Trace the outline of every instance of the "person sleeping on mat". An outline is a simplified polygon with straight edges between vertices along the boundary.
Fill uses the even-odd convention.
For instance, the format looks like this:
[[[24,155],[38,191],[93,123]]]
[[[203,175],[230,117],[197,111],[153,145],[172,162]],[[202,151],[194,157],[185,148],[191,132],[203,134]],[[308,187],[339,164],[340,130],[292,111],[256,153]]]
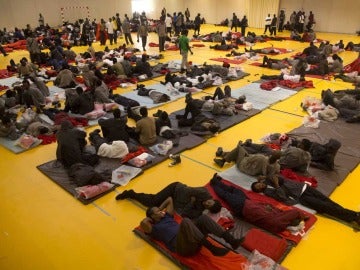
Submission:
[[[264,194],[277,200],[289,205],[300,203],[305,206],[317,211],[319,213],[326,214],[351,224],[355,231],[360,231],[360,212],[356,212],[345,208],[333,201],[322,193],[321,192],[305,183],[298,182],[278,176],[270,178],[266,178],[260,177],[257,182],[255,182],[251,185],[251,189],[255,192]]]
[[[239,188],[227,185],[221,182],[221,177],[215,174],[210,181],[211,186],[217,195],[229,205],[230,209],[235,216],[266,230],[273,233],[279,233],[289,228],[297,227],[303,223],[306,220],[310,217],[304,215],[301,211],[297,209],[281,210],[268,203],[257,202],[247,197],[245,193]]]
[[[228,243],[230,244],[233,249],[237,249],[243,240],[234,238],[229,232],[225,230],[208,216],[202,215],[194,222],[187,218],[183,218],[180,224],[176,222],[173,215],[174,213],[174,205],[171,197],[169,197],[158,207],[150,207],[146,212],[146,218],[141,221],[140,225],[144,232],[155,239],[164,243],[168,249],[182,256],[193,256],[203,247],[207,248],[214,256],[224,256],[229,252],[228,248],[215,246],[207,239],[207,235],[210,233],[222,238]]]
[[[155,194],[138,193],[131,189],[123,191],[122,193],[116,196],[116,200],[122,200],[127,198],[138,201],[143,205],[149,207],[160,206],[162,202],[166,200],[168,197],[172,197],[174,207],[177,213],[184,217],[187,217],[193,219],[199,217],[206,208],[213,212],[217,211],[216,209],[221,205],[219,202],[214,200],[211,195],[205,187],[190,187],[182,183],[178,182],[171,183]],[[210,210],[214,207],[214,211]]]

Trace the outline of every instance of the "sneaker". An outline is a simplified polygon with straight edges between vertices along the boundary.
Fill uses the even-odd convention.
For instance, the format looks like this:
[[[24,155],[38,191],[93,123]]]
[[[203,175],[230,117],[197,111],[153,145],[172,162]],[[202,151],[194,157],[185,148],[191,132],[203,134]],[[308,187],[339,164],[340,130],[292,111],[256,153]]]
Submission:
[[[174,155],[170,154],[169,157],[172,161],[169,165],[171,167],[181,163],[181,159],[180,155]]]
[[[123,191],[120,195],[119,193],[115,198],[117,200],[123,200],[129,198],[131,198],[131,195],[135,192],[132,189],[131,190],[127,190]]]
[[[210,184],[213,185],[214,185],[220,181],[221,181],[222,178],[216,173],[212,176],[214,177],[210,180]]]
[[[350,223],[352,227],[355,232],[359,232],[360,230],[360,221],[355,221],[357,220],[353,221]]]
[[[218,147],[216,153],[215,152],[216,157],[221,157],[223,153],[223,148],[222,147]]]
[[[217,165],[221,168],[224,166],[225,162],[225,160],[223,159],[216,159],[216,158],[212,161],[214,161],[216,165]]]
[[[242,144],[245,146],[249,146],[247,147],[251,146],[252,142],[252,139],[249,139],[245,140],[246,141]]]

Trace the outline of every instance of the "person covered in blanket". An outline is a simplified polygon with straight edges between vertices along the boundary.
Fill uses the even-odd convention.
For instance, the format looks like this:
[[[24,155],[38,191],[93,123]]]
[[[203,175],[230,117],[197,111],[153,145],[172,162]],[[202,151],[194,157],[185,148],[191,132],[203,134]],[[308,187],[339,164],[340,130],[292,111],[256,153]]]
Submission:
[[[244,220],[273,233],[278,233],[287,229],[287,227],[292,227],[299,226],[301,222],[308,219],[299,209],[281,210],[269,204],[252,200],[239,188],[238,188],[224,184],[216,173],[210,181],[211,186],[217,195],[229,205],[230,209],[234,215],[239,218],[243,218]]]
[[[174,205],[171,197],[169,197],[158,207],[150,207],[146,212],[146,218],[141,221],[140,225],[144,232],[159,241],[163,242],[170,251],[175,252],[182,256],[193,256],[197,254],[202,247],[207,248],[214,256],[224,256],[229,252],[228,248],[215,246],[211,242],[207,240],[207,235],[210,233],[222,238],[228,243],[230,244],[233,249],[237,249],[243,240],[234,238],[231,234],[206,215],[201,215],[195,222],[187,218],[183,218],[181,222],[177,223],[174,218]]]

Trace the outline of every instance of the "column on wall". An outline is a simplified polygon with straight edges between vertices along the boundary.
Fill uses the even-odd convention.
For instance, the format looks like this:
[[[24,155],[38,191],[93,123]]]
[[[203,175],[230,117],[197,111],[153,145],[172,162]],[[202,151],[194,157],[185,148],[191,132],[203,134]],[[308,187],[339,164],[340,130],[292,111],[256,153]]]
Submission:
[[[272,17],[273,14],[278,14],[279,8],[279,4],[280,0],[246,0],[248,4],[249,10],[249,14],[248,18],[249,22],[249,26],[257,28],[263,28],[265,24],[265,18],[269,13]]]

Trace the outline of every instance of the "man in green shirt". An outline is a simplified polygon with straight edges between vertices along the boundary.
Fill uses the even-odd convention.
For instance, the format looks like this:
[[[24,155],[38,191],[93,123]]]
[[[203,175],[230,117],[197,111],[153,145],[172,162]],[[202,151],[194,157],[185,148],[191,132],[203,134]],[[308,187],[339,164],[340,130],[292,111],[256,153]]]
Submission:
[[[181,72],[184,72],[186,67],[186,70],[189,69],[188,57],[188,53],[190,50],[191,56],[193,53],[189,45],[189,40],[187,36],[188,34],[188,30],[183,30],[182,33],[181,37],[179,39],[179,43],[180,53],[182,57],[181,68]]]

